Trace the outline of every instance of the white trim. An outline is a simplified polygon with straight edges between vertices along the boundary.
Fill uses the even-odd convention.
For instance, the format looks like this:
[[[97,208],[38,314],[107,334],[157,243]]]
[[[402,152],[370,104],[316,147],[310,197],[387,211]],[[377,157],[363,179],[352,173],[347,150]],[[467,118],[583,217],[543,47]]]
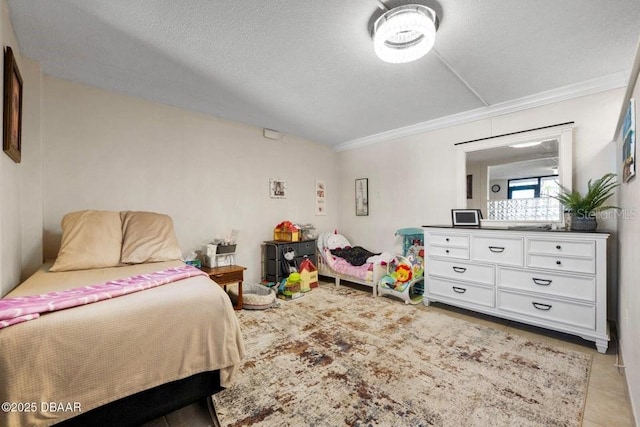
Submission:
[[[553,90],[543,92],[525,97],[451,115],[424,122],[348,141],[334,145],[334,151],[344,151],[399,138],[484,119],[537,107],[627,86],[630,71],[626,71],[566,86]]]

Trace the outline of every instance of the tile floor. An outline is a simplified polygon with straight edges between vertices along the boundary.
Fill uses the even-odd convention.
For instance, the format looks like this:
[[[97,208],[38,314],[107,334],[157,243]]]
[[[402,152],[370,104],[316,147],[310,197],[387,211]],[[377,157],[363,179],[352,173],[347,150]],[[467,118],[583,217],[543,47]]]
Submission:
[[[627,386],[621,370],[614,366],[616,362],[616,342],[611,340],[607,354],[601,354],[596,351],[595,344],[574,336],[555,332],[477,313],[441,304],[435,303],[428,307],[421,304],[415,307],[421,310],[437,310],[444,314],[463,319],[467,321],[502,330],[509,333],[547,342],[551,345],[564,347],[593,355],[593,360],[583,421],[583,427],[633,427],[634,423],[627,394]],[[177,412],[165,418],[146,424],[145,427],[205,426],[209,424],[202,415],[197,416],[197,410],[185,408],[181,414]],[[370,292],[370,288],[362,287],[363,291]],[[360,289],[359,285],[352,285]]]

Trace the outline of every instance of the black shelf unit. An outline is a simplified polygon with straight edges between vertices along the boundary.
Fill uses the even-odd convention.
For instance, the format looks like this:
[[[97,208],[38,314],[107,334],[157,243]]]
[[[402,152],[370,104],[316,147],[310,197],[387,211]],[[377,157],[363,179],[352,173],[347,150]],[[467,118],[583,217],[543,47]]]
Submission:
[[[284,253],[292,249],[296,253],[295,262],[298,267],[305,257],[309,258],[313,264],[317,266],[316,247],[316,239],[310,239],[298,242],[278,241],[265,241],[263,245],[263,280],[280,283],[285,278],[289,276],[285,267]]]

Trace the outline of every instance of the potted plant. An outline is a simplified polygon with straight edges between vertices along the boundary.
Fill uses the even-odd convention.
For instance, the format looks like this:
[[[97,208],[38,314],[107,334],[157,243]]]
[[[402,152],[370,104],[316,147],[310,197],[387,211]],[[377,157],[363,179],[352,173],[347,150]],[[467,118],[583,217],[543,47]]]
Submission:
[[[617,174],[609,173],[594,181],[589,180],[587,192],[584,196],[576,190],[571,191],[563,187],[558,195],[553,197],[560,201],[571,215],[571,230],[578,231],[595,231],[597,228],[596,213],[610,209],[620,209],[615,206],[605,205],[605,203],[614,193],[615,188],[620,185],[615,178]]]

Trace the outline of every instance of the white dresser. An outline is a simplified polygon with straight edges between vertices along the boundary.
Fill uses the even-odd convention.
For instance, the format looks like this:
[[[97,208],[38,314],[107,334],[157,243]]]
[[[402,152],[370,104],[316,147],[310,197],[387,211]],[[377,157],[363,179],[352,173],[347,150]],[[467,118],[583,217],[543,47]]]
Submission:
[[[424,303],[440,302],[491,315],[579,336],[595,343],[599,352],[606,353],[609,337],[607,322],[607,233],[581,233],[561,231],[535,231],[440,227],[425,226],[425,288]]]

